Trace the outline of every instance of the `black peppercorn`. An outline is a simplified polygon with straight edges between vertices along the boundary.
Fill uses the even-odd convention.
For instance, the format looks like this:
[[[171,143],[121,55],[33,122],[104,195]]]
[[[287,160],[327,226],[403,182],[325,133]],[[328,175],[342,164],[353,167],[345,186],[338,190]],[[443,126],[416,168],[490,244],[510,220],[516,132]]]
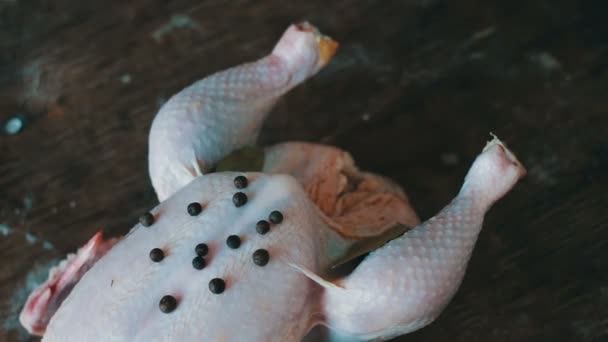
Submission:
[[[240,207],[246,204],[247,202],[247,195],[241,192],[238,192],[234,194],[233,198],[233,202],[236,207]]]
[[[206,243],[199,243],[195,248],[195,253],[199,256],[206,256],[208,253],[209,249]]]
[[[281,223],[283,220],[283,216],[281,212],[279,211],[272,211],[269,216],[269,221],[275,224]]]
[[[167,295],[162,297],[159,303],[159,307],[162,312],[165,313],[169,313],[175,310],[177,306],[177,301],[174,296],[168,295]]]
[[[150,227],[154,222],[154,216],[150,213],[148,212],[143,214],[139,217],[139,221],[143,226],[147,227]]]
[[[196,216],[200,214],[202,210],[202,207],[200,203],[194,202],[192,203],[190,203],[187,207],[187,211],[190,216]]]
[[[217,294],[221,294],[225,289],[225,282],[223,279],[217,278],[213,278],[209,283],[209,288],[212,293]]]
[[[261,266],[265,266],[269,261],[269,254],[267,250],[263,249],[257,249],[253,254],[253,260],[256,265]]]
[[[269,222],[264,220],[261,220],[257,222],[256,227],[256,231],[260,234],[264,235],[265,234],[270,230],[270,226]]]
[[[239,176],[235,177],[234,182],[235,187],[238,189],[243,189],[247,187],[248,185],[248,179],[244,176],[240,175],[242,176]]]
[[[193,268],[199,270],[203,269],[206,265],[205,259],[203,257],[199,256],[193,258],[192,263]]]
[[[159,262],[163,260],[164,258],[164,253],[162,249],[158,248],[155,248],[151,250],[149,254],[150,259],[155,262]]]
[[[230,249],[238,249],[241,243],[241,239],[236,235],[231,235],[227,238],[226,243]]]

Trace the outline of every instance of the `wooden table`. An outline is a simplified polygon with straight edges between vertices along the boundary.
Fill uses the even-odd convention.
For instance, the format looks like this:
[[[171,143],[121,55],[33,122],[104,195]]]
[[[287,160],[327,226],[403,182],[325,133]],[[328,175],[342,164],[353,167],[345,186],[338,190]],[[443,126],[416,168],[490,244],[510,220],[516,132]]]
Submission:
[[[147,173],[147,135],[153,115],[163,101],[183,87],[209,73],[266,55],[288,24],[305,18],[342,43],[338,55],[320,75],[294,90],[279,102],[261,134],[262,145],[291,139],[329,143],[350,151],[362,168],[390,176],[405,188],[421,217],[429,218],[455,195],[470,164],[493,131],[511,146],[529,171],[528,176],[489,212],[461,289],[441,317],[428,327],[397,340],[407,341],[606,341],[608,334],[608,24],[604,24],[607,2],[600,0],[457,1],[427,0],[377,1],[202,1],[2,0],[0,8],[0,122],[21,114],[26,121],[21,133],[0,136],[0,314],[2,341],[31,341],[17,325],[16,316],[29,288],[46,276],[46,269],[102,228],[110,235],[125,234],[141,212],[157,204]]]

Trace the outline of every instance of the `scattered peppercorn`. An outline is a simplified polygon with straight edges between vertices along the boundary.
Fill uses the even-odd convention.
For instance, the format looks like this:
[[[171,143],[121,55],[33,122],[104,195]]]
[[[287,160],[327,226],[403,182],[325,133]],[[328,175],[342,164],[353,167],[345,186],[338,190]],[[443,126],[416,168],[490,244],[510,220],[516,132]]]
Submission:
[[[240,247],[241,241],[240,237],[236,235],[231,235],[227,238],[226,243],[230,249],[236,249]]]
[[[247,195],[241,192],[238,192],[234,194],[233,198],[233,202],[236,207],[240,207],[246,204],[247,202]]]
[[[162,312],[165,313],[169,313],[175,310],[177,306],[177,301],[174,296],[168,295],[164,295],[161,299],[159,303],[159,307]]]
[[[204,257],[198,256],[194,258],[193,257],[192,264],[193,268],[200,270],[204,268],[205,268],[206,264]]]
[[[196,216],[200,214],[202,210],[202,207],[200,203],[194,202],[192,203],[190,203],[187,207],[187,211],[190,216]]]
[[[253,254],[253,260],[256,265],[261,266],[265,266],[269,261],[269,254],[267,250],[263,249],[257,249]]]
[[[206,243],[199,243],[195,248],[195,253],[199,256],[206,256],[208,253],[209,249]]]
[[[243,189],[247,187],[248,185],[248,179],[244,176],[241,175],[234,178],[234,184],[237,189]]]
[[[154,222],[154,216],[149,212],[142,214],[139,218],[139,222],[144,226],[146,227],[150,227]]]
[[[256,227],[256,231],[260,234],[264,235],[265,234],[270,230],[270,226],[269,222],[264,220],[261,220],[257,222]]]
[[[269,216],[269,221],[275,224],[281,223],[283,220],[283,214],[279,211],[272,211]]]
[[[164,258],[164,253],[162,249],[158,248],[155,248],[151,250],[149,254],[150,259],[154,262],[159,262],[163,260]]]
[[[223,279],[217,278],[213,278],[209,283],[209,288],[212,293],[217,294],[221,294],[225,289],[225,282]]]

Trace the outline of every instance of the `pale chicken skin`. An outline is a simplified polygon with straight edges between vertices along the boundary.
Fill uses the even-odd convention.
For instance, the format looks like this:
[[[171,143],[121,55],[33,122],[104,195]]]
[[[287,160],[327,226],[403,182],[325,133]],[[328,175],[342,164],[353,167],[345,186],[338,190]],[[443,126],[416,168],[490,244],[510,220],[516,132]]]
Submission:
[[[441,312],[458,289],[487,211],[525,175],[525,170],[511,151],[495,136],[474,161],[459,194],[447,207],[428,221],[421,223],[400,186],[389,179],[359,170],[349,154],[334,147],[309,143],[291,142],[263,148],[261,168],[213,171],[232,152],[254,144],[263,121],[279,97],[321,70],[330,61],[338,44],[307,23],[289,26],[269,56],[209,76],[176,94],[157,113],[150,132],[149,171],[160,203],[143,216],[125,237],[104,241],[100,233],[52,271],[48,280],[31,294],[20,316],[21,324],[32,333],[43,336],[43,341],[301,341],[316,325],[325,325],[342,339],[385,340],[419,329],[431,323]],[[331,268],[371,252],[348,275],[330,278]]]
[[[246,189],[236,189],[232,181],[238,174],[225,172],[198,178],[150,212],[158,219],[149,227],[138,226],[120,242],[83,277],[51,321],[50,329],[45,336],[46,341],[198,341],[202,339],[212,341],[248,340],[257,341],[295,341],[307,331],[316,308],[314,299],[318,291],[306,277],[289,266],[288,262],[296,262],[316,271],[330,265],[323,253],[330,238],[331,230],[318,228],[325,225],[299,184],[291,176],[242,173],[250,181]],[[270,230],[263,235],[256,232],[256,222],[266,219],[276,209],[284,215],[282,223],[270,224]],[[195,248],[200,242],[209,245],[205,268],[197,271],[190,263],[196,255]],[[159,299],[170,294],[179,300],[176,309],[168,315],[159,309]],[[251,255],[258,249],[266,249],[270,257],[265,267],[255,264]],[[226,287],[223,293],[213,294],[207,286],[213,278],[225,279]],[[240,190],[248,196],[248,202],[240,208],[231,203],[233,195]],[[148,256],[149,250],[160,247],[166,255],[161,262],[152,262]],[[189,216],[186,205],[194,202],[201,203],[203,208],[199,215]],[[225,241],[230,234],[239,236],[242,244],[236,249],[229,248]],[[80,310],[61,310],[86,302],[88,319],[82,320]]]

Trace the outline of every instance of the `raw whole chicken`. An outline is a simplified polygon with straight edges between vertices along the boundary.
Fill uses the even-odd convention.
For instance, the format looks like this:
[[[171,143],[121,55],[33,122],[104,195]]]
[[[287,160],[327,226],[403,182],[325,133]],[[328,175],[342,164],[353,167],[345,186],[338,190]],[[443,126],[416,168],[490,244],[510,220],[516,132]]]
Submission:
[[[421,328],[432,322],[450,301],[460,284],[487,211],[516,184],[526,171],[511,151],[495,136],[474,161],[456,198],[428,222],[421,223],[399,186],[386,178],[359,170],[348,153],[334,147],[310,143],[292,142],[252,150],[261,125],[278,98],[320,71],[330,60],[339,45],[307,22],[291,25],[268,56],[206,77],[173,96],[156,114],[149,136],[149,173],[160,203],[144,215],[125,237],[104,241],[101,232],[50,272],[49,279],[31,294],[20,315],[21,324],[33,334],[43,335],[43,342],[224,341],[301,341],[314,326],[323,325],[342,337],[367,340],[386,340]],[[223,162],[247,149],[259,152],[258,167]],[[338,277],[331,271],[358,258],[360,262]]]

